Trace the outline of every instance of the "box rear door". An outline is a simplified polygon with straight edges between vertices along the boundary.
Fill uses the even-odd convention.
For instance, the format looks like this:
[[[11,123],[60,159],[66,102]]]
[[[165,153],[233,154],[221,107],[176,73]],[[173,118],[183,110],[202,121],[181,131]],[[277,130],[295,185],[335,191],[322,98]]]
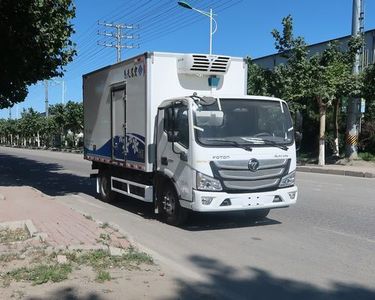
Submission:
[[[112,89],[111,94],[112,118],[112,159],[120,161],[125,161],[126,138],[126,85],[121,86]]]

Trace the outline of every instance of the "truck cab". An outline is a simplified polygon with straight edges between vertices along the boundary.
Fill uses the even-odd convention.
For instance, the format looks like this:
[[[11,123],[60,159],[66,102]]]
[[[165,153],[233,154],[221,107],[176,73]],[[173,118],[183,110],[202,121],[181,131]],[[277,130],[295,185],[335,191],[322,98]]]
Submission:
[[[297,188],[295,184],[296,156],[293,125],[287,103],[278,98],[255,96],[227,96],[223,97],[193,95],[164,101],[158,109],[156,134],[157,156],[156,171],[158,176],[165,179],[165,183],[158,188],[158,210],[171,223],[180,223],[185,216],[183,212],[185,209],[202,212],[212,212],[245,210],[259,217],[265,217],[271,208],[287,207],[297,201]]]

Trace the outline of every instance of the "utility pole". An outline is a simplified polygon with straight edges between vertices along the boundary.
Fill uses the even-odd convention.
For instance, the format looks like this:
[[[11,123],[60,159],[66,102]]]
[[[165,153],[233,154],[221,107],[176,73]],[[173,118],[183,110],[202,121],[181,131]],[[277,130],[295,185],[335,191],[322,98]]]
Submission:
[[[359,107],[360,103],[360,99],[356,98],[351,98],[348,104],[347,117],[346,140],[346,157],[350,159],[358,159],[358,137],[359,133],[360,121],[360,111]],[[357,37],[363,33],[364,9],[364,0],[353,0],[352,25],[352,37]],[[359,74],[360,68],[360,52],[356,52],[355,59],[352,72],[356,75]]]
[[[62,83],[62,96],[61,94],[62,99],[61,99],[63,106],[65,103],[65,82],[63,79],[61,85]]]
[[[138,26],[129,24],[121,24],[102,22],[98,21],[98,25],[100,25],[114,29],[114,31],[108,32],[106,31],[102,32],[98,31],[98,35],[101,35],[116,39],[116,43],[109,43],[97,42],[97,44],[105,47],[109,47],[116,48],[117,56],[117,62],[121,62],[121,52],[122,48],[130,49],[135,48],[139,48],[139,45],[131,44],[132,45],[126,44],[122,44],[122,40],[125,39],[138,39],[140,35],[127,34],[123,34],[123,30],[127,29],[130,30],[138,28]]]
[[[44,80],[45,92],[45,114],[47,118],[49,115],[49,111],[48,96],[48,80]]]
[[[9,106],[9,121],[12,117],[11,112],[11,108]]]

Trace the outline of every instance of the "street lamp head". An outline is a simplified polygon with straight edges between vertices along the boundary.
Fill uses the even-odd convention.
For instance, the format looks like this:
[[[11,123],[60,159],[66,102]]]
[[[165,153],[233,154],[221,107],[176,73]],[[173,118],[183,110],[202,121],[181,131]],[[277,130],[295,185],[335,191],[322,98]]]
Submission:
[[[204,11],[193,7],[188,3],[184,1],[177,1],[178,5],[184,8],[188,9],[193,10],[207,17],[209,17],[210,21],[210,29],[209,42],[210,40],[209,53],[211,56],[212,52],[212,37],[215,32],[216,32],[217,28],[217,23],[213,16],[214,15],[212,9],[209,10],[209,13],[208,11]],[[213,26],[213,22],[215,22],[215,29],[213,32],[212,24]]]
[[[178,5],[182,6],[183,7],[188,9],[192,9],[192,6],[186,2],[184,1],[178,1]]]

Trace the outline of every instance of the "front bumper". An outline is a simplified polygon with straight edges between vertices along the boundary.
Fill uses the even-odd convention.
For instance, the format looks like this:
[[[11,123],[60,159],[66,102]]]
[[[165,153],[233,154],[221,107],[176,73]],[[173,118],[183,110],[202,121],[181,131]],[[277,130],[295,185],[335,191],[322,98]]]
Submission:
[[[259,209],[286,207],[296,203],[298,194],[298,190],[296,186],[291,186],[293,187],[279,189],[275,191],[256,193],[251,193],[231,194],[223,192],[206,192],[194,190],[193,193],[193,202],[188,207],[194,211],[205,212],[232,211]],[[213,197],[211,204],[202,204],[202,197]],[[223,206],[223,200],[230,199],[230,205]],[[187,202],[184,206],[186,207]]]

